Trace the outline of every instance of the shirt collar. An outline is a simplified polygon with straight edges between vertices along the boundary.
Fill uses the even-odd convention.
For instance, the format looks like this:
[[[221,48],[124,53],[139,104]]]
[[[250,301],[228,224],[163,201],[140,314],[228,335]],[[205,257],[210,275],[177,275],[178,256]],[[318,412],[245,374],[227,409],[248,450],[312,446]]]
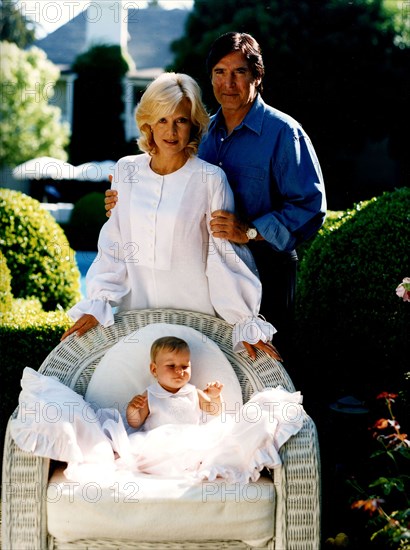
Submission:
[[[151,393],[157,397],[162,398],[170,398],[191,394],[195,388],[192,384],[188,383],[176,392],[172,393],[166,390],[156,381],[156,382],[149,387]]]
[[[259,93],[258,93],[255,99],[251,108],[241,123],[237,128],[244,126],[247,126],[251,130],[260,135],[262,131],[262,127],[265,108],[265,103],[261,97]],[[216,113],[211,119],[209,129],[216,129],[224,127],[224,121],[222,113],[222,108],[220,107]]]

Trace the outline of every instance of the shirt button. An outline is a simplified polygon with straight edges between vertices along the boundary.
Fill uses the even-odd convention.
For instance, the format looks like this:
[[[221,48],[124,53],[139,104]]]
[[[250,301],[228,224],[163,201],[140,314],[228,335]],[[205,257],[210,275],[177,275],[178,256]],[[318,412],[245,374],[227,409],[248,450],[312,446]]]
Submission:
[[[219,166],[222,166],[223,163],[221,162],[219,162]]]
[[[224,138],[221,138],[220,141],[223,142],[224,140]]]

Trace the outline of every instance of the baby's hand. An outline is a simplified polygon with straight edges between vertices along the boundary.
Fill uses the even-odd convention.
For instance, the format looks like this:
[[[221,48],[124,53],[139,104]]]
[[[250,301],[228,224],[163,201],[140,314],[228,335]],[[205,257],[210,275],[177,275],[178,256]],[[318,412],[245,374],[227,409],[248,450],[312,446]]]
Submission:
[[[139,428],[145,421],[149,413],[148,404],[148,399],[146,394],[139,394],[134,396],[128,404],[126,411],[126,416],[128,424],[133,428]]]
[[[213,398],[219,397],[221,393],[223,388],[223,384],[218,381],[213,381],[215,382],[208,383],[205,389],[203,390],[206,395]]]
[[[147,400],[147,396],[145,395],[137,395],[132,398],[133,399],[129,402],[129,406],[133,406],[136,409],[140,409],[144,407],[145,404],[146,406]]]

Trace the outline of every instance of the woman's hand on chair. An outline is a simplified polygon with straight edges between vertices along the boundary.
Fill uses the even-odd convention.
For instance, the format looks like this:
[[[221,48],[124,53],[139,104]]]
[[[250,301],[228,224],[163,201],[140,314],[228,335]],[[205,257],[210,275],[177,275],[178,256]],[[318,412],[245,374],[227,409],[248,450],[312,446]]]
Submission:
[[[261,339],[260,341],[253,345],[252,345],[247,342],[242,342],[252,360],[256,358],[256,349],[260,349],[266,353],[271,357],[279,361],[283,361],[283,360],[277,349],[269,342],[264,343]]]
[[[76,333],[78,337],[83,335],[89,330],[94,327],[98,325],[98,321],[93,315],[89,314],[84,314],[80,319],[76,321],[74,325],[70,328],[62,335],[61,340],[63,340],[71,334]]]

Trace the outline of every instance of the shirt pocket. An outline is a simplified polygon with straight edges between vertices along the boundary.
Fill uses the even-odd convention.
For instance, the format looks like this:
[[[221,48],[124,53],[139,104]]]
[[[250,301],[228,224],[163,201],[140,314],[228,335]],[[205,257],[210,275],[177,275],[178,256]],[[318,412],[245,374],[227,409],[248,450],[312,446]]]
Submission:
[[[238,182],[245,179],[249,181],[249,179],[260,181],[265,180],[265,170],[259,166],[246,164],[240,164],[236,163],[235,166],[224,167],[229,180],[230,175],[234,181]]]

